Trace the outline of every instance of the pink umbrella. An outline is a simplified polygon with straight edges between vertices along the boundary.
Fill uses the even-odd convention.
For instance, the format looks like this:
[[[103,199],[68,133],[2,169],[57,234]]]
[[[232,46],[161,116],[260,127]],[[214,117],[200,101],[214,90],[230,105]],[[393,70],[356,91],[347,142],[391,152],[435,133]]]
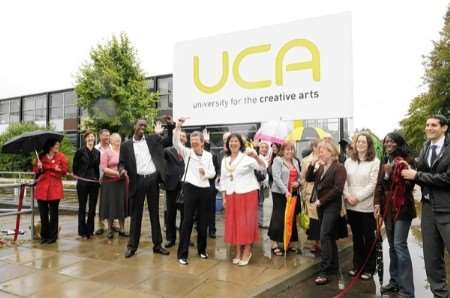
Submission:
[[[291,130],[290,126],[287,122],[283,121],[270,121],[268,122],[262,123],[261,127],[257,131],[254,138],[255,140],[266,141],[272,143],[283,144]]]

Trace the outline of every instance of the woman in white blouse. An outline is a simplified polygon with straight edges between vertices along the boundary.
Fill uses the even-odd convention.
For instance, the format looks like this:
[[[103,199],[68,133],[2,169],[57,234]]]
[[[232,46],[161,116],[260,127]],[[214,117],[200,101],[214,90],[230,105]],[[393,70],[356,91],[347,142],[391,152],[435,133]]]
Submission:
[[[353,245],[353,269],[348,272],[350,276],[355,276],[360,270],[369,254],[372,243],[375,241],[375,233],[376,225],[374,215],[374,204],[373,206],[374,194],[380,165],[380,161],[376,158],[374,145],[371,136],[366,133],[360,133],[354,139],[354,150],[350,158],[346,159],[345,166],[347,173],[347,178],[344,190],[344,196],[347,209],[348,221],[352,229]],[[360,278],[364,280],[370,280],[375,270],[375,255],[373,252],[362,272]]]
[[[183,184],[182,188],[184,204],[183,222],[181,228],[180,241],[177,254],[180,265],[188,265],[188,253],[191,233],[194,221],[194,217],[197,213],[198,226],[197,247],[198,254],[201,259],[207,259],[208,255],[206,250],[207,242],[206,230],[209,212],[210,184],[208,179],[215,178],[215,170],[211,153],[204,150],[204,140],[202,132],[194,131],[190,136],[191,148],[185,147],[180,141],[181,127],[185,119],[179,119],[176,124],[173,135],[173,145],[184,160],[185,164],[185,172],[183,176]]]
[[[242,137],[239,134],[233,133],[226,140],[227,156],[222,161],[221,169],[220,188],[223,194],[223,204],[225,208],[225,243],[231,244],[236,246],[236,254],[232,262],[237,265],[246,266],[249,262],[252,256],[251,245],[258,240],[258,225],[257,221],[258,205],[258,196],[259,184],[253,171],[265,169],[266,163],[258,156],[254,150],[249,150],[245,153],[245,144]]]

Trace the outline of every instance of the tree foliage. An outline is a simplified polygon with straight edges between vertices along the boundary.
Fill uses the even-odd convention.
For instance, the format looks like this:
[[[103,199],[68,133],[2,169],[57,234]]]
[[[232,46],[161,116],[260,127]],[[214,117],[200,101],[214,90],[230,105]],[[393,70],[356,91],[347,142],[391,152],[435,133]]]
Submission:
[[[18,171],[23,172],[30,171],[32,167],[32,160],[36,158],[34,153],[26,154],[3,154],[3,152],[0,156],[0,171]],[[47,130],[47,128],[39,126],[37,124],[30,122],[23,123],[10,124],[7,129],[4,133],[0,135],[0,147],[9,140],[23,133],[38,130]],[[72,162],[75,148],[68,138],[64,138],[62,142],[60,147],[60,151],[63,152],[68,160],[70,167]]]
[[[145,76],[138,63],[136,50],[132,47],[126,34],[122,34],[118,37],[113,36],[111,40],[92,49],[90,53],[90,61],[81,66],[76,82],[75,90],[79,100],[80,107],[88,111],[88,117],[83,121],[81,129],[90,128],[98,131],[102,128],[106,128],[126,136],[130,134],[136,119],[145,118],[150,124],[154,123],[157,112],[156,106],[158,99],[158,94],[149,92],[145,84]]]
[[[420,149],[424,140],[424,128],[426,119],[429,115],[436,114],[442,114],[448,118],[450,115],[450,5],[444,19],[444,25],[443,29],[440,33],[440,40],[434,43],[434,48],[429,56],[425,57],[424,65],[425,69],[424,81],[428,86],[428,91],[415,97],[410,104],[407,117],[401,121],[402,131],[414,151],[417,153]]]

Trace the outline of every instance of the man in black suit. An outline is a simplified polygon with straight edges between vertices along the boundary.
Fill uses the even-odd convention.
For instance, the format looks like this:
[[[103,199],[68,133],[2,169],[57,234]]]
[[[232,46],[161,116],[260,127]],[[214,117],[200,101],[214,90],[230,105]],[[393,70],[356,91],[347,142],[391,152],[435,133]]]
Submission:
[[[129,177],[129,188],[128,192],[131,218],[129,240],[125,254],[126,259],[133,256],[138,248],[140,237],[144,203],[146,196],[150,216],[153,247],[153,252],[165,255],[170,253],[161,246],[162,238],[159,217],[159,187],[158,183],[159,179],[165,181],[167,173],[167,166],[164,157],[164,147],[172,146],[172,131],[173,125],[169,123],[168,136],[163,138],[158,134],[154,134],[146,135],[147,123],[145,119],[138,119],[135,125],[133,138],[122,144],[120,152],[119,165],[119,171],[121,175],[127,174]]]
[[[167,209],[166,216],[166,238],[167,242],[165,246],[167,248],[174,246],[176,241],[176,220],[177,210],[180,210],[180,224],[183,220],[183,205],[176,202],[182,186],[182,178],[184,173],[185,167],[184,159],[177,151],[174,147],[170,147],[164,149],[168,169],[165,186],[166,194],[166,205]]]
[[[421,225],[423,240],[423,246],[425,266],[427,275],[431,290],[435,297],[449,297],[444,257],[445,247],[450,254],[450,144],[450,140],[447,135],[448,127],[448,119],[441,115],[433,115],[427,119],[426,123],[425,132],[428,140],[425,144],[419,156],[417,163],[417,171],[412,169],[403,170],[401,174],[405,179],[412,180],[421,186],[422,190],[422,208]]]

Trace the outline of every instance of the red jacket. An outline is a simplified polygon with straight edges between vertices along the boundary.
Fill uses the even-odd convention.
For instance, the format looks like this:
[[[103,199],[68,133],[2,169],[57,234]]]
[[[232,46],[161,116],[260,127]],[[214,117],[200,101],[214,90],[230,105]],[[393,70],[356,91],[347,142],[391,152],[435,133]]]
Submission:
[[[36,165],[33,167],[33,171],[38,174],[37,181],[35,188],[35,199],[44,201],[59,200],[63,199],[64,195],[63,185],[62,181],[62,177],[67,174],[68,168],[68,163],[63,153],[57,152],[52,160],[48,159],[47,154],[43,154],[40,156],[40,160],[43,166],[43,170],[39,171]],[[57,165],[61,168],[57,170],[55,169]]]

